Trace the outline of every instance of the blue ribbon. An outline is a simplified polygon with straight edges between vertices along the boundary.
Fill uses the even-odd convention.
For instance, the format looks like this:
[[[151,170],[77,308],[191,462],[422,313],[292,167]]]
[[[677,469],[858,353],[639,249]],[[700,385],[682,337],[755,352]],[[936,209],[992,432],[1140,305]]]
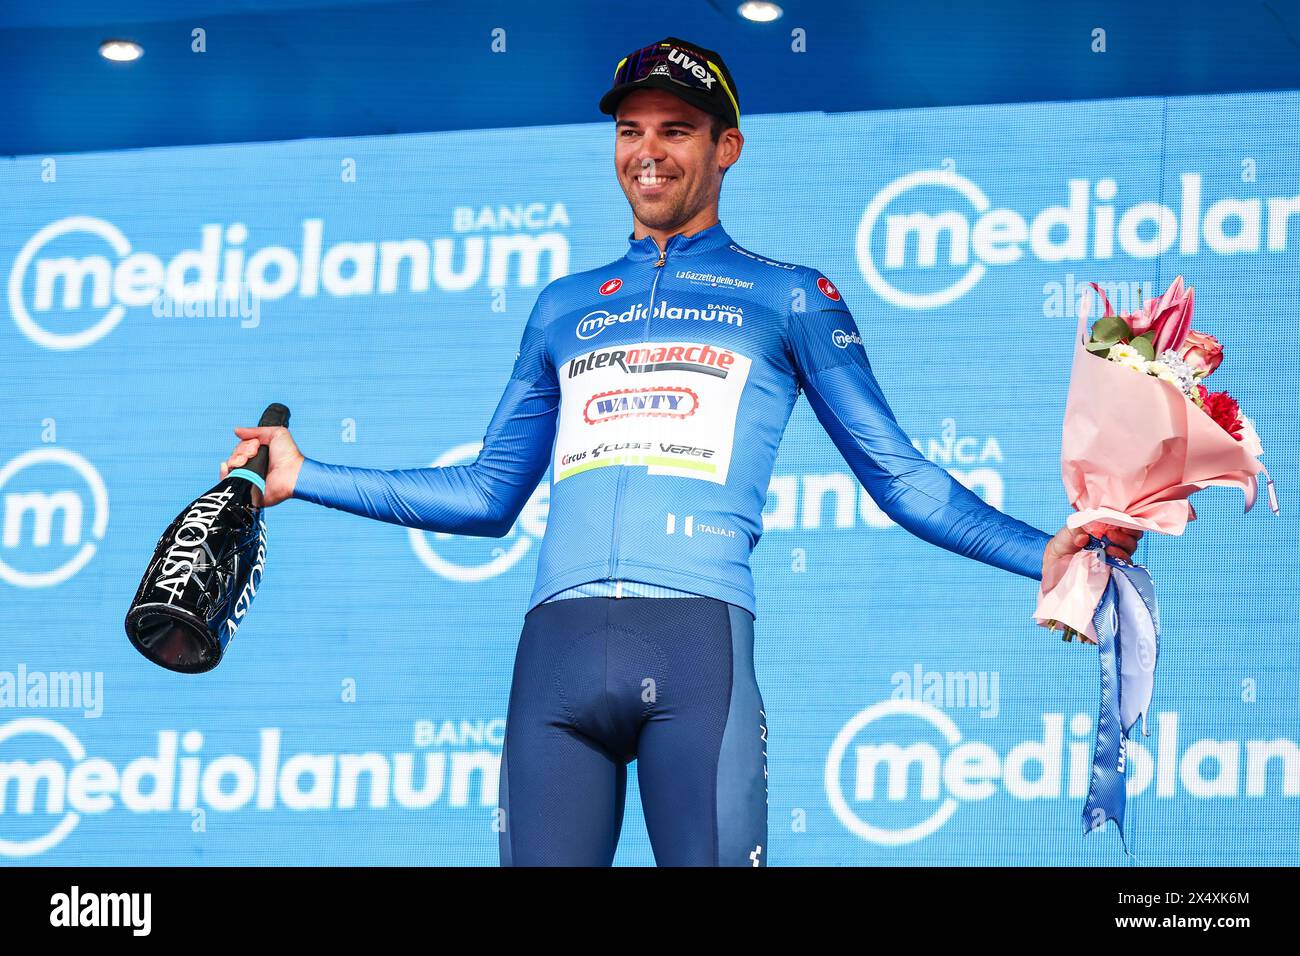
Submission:
[[[1112,573],[1092,619],[1099,646],[1101,696],[1090,788],[1082,814],[1084,834],[1104,828],[1107,819],[1115,820],[1127,855],[1123,826],[1126,796],[1127,740],[1140,712],[1146,736],[1146,714],[1159,646],[1159,619],[1154,587],[1148,570],[1105,553],[1110,539],[1091,537],[1086,550],[1098,550]]]

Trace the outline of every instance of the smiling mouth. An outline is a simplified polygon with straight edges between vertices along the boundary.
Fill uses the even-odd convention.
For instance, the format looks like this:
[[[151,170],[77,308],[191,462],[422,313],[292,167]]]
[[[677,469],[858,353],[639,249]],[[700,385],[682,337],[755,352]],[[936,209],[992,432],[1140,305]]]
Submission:
[[[638,174],[632,178],[644,189],[657,189],[676,179],[676,177],[670,176],[648,176],[644,174]]]

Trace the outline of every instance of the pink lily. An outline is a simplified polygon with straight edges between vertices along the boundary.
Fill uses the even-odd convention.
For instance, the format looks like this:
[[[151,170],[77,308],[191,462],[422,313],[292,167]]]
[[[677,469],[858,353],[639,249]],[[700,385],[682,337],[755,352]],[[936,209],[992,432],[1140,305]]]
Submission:
[[[1175,301],[1182,293],[1182,278],[1180,275],[1163,294],[1145,302],[1139,310],[1124,318],[1137,337],[1153,330],[1159,332],[1161,324],[1175,306]]]
[[[1179,350],[1191,327],[1194,298],[1194,287],[1188,287],[1184,291],[1183,278],[1180,274],[1164,294],[1151,303],[1146,311],[1152,318],[1147,328],[1156,330],[1154,349],[1157,356],[1167,349]]]

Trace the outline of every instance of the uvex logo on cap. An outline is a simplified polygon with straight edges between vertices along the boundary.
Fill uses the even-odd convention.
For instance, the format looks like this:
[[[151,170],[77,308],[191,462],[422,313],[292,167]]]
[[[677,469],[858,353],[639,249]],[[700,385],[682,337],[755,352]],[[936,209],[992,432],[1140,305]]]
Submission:
[[[840,301],[841,297],[835,286],[826,277],[819,277],[817,281],[817,285],[820,291],[830,299],[834,301]]]
[[[694,51],[681,47],[673,46],[668,53],[669,61],[679,64],[694,75],[697,79],[701,81],[706,89],[712,90],[715,77],[702,65],[703,57]]]
[[[623,284],[621,278],[614,277],[608,280],[600,286],[599,291],[600,295],[610,295],[618,291]]]

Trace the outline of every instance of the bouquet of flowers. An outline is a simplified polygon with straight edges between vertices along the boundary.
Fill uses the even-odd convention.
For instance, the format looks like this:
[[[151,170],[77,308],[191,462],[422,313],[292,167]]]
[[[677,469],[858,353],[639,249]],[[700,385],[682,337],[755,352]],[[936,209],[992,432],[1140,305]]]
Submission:
[[[1088,283],[1100,297],[1106,312],[1087,330],[1087,292],[1080,303],[1069,392],[1064,417],[1061,461],[1063,482],[1075,513],[1065,522],[1071,529],[1094,523],[1180,536],[1196,514],[1188,498],[1198,490],[1215,485],[1241,488],[1247,513],[1257,500],[1262,445],[1251,421],[1227,392],[1210,392],[1203,383],[1223,362],[1223,347],[1214,336],[1191,329],[1193,292],[1180,275],[1165,293],[1128,315],[1113,315],[1109,301],[1097,283]],[[1112,817],[1123,831],[1125,740],[1140,714],[1145,734],[1159,644],[1158,608],[1148,570],[1106,554],[1107,539],[1094,539],[1050,579],[1043,579],[1033,617],[1039,624],[1098,645],[1102,671],[1102,701],[1090,794],[1084,810],[1084,832],[1099,828]],[[1267,479],[1270,510],[1280,513],[1271,477]]]

